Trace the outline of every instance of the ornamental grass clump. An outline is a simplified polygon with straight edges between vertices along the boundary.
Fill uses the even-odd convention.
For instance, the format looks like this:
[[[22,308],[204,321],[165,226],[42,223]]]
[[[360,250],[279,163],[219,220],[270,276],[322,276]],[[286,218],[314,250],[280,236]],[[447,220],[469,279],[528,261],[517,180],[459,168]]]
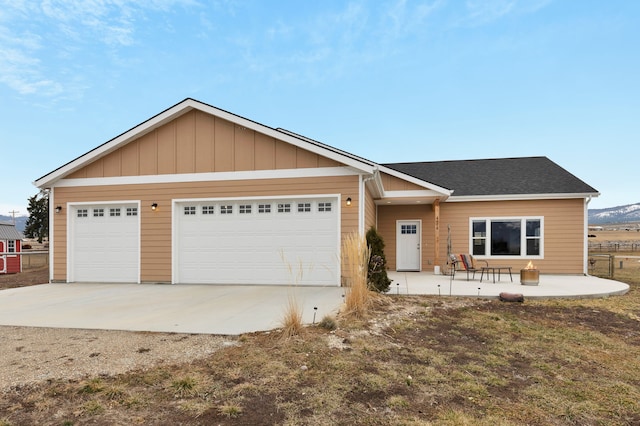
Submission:
[[[367,277],[369,260],[369,250],[365,238],[355,232],[346,236],[343,241],[342,254],[342,261],[344,268],[347,291],[345,295],[345,314],[360,318],[365,316],[372,301],[372,292],[369,290]]]

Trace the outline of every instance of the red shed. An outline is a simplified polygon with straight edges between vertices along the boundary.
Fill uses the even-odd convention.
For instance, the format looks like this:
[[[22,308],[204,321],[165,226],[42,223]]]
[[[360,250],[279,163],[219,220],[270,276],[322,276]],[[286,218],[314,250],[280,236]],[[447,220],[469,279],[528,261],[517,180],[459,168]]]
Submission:
[[[0,274],[17,273],[22,271],[22,260],[20,255],[14,254],[21,252],[21,242],[23,235],[17,230],[13,224],[9,223],[0,222]]]

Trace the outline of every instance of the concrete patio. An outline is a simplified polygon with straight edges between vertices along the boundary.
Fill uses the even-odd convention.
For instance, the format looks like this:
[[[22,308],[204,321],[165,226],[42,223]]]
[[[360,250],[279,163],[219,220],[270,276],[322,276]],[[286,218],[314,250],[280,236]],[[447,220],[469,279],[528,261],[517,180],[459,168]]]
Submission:
[[[303,312],[303,322],[310,324],[326,315],[334,315],[343,306],[345,289],[338,287],[298,286],[185,285],[123,284],[46,284],[0,291],[0,325],[67,328],[124,330],[135,331],[197,333],[231,335],[278,328],[290,297],[295,297]],[[538,286],[519,285],[519,276],[510,281],[508,275],[501,274],[501,281],[485,280],[466,280],[466,273],[459,274],[453,279],[445,275],[435,275],[430,272],[389,272],[389,277],[393,280],[389,295],[423,295],[495,298],[502,292],[521,293],[525,299],[538,298],[591,298],[625,294],[629,289],[628,284],[589,276],[562,275],[541,275]]]
[[[522,294],[525,299],[538,298],[593,298],[624,294],[629,291],[629,286],[621,282],[589,276],[579,275],[550,275],[540,274],[539,285],[521,285],[519,274],[513,272],[513,283],[508,274],[502,273],[499,281],[493,282],[493,277],[485,277],[480,283],[480,273],[475,274],[475,278],[467,281],[465,272],[457,273],[454,279],[448,275],[436,275],[431,272],[391,272],[387,275],[393,280],[389,294],[410,295],[429,295],[498,298],[501,292],[516,293]]]

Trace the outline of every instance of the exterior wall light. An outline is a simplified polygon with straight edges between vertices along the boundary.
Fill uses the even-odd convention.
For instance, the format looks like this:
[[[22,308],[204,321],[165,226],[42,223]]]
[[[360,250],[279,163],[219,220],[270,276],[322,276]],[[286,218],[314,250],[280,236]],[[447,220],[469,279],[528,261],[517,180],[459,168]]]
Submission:
[[[56,213],[60,213],[62,209],[63,208],[59,205],[55,207],[55,211]]]
[[[158,204],[157,203],[153,203],[151,206],[152,211],[156,211],[158,206]]]
[[[347,206],[351,206],[352,199],[350,198],[352,197],[348,197],[346,200],[346,204]]]

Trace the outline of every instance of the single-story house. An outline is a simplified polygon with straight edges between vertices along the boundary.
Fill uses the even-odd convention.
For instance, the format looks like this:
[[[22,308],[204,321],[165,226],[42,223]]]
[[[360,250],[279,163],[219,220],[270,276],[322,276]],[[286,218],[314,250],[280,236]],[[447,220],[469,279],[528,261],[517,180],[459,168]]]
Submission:
[[[491,263],[521,268],[532,260],[543,273],[583,274],[587,272],[587,203],[599,192],[545,157],[387,164],[377,163],[281,128],[273,128],[188,98],[34,181],[37,188],[50,190],[50,262],[52,282],[105,282],[342,285],[340,252],[343,236],[354,232],[363,233],[374,225],[385,240],[388,268],[401,271],[429,271],[445,267],[448,252],[470,253]]]
[[[0,274],[9,274],[22,272],[22,261],[21,256],[16,253],[21,253],[21,241],[23,237],[22,233],[18,231],[13,223],[0,222]]]

